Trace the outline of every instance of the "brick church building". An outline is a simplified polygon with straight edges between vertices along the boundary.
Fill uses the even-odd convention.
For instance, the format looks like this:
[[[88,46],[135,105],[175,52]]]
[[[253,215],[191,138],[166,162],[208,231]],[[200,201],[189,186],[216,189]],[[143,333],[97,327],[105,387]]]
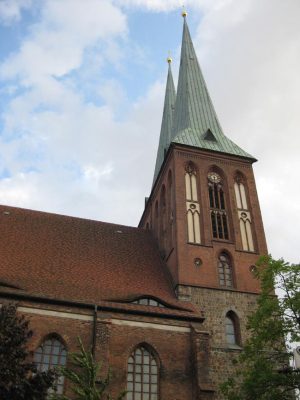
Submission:
[[[232,371],[232,360],[240,351],[247,336],[246,327],[247,315],[254,310],[260,285],[251,272],[260,254],[267,254],[266,244],[252,166],[256,159],[225,136],[216,114],[197,59],[186,20],[186,13],[183,13],[184,20],[179,77],[176,94],[172,76],[170,58],[161,129],[152,189],[139,224],[137,228],[5,206],[0,206],[1,239],[0,244],[0,285],[1,301],[18,301],[18,310],[29,318],[34,332],[30,345],[39,369],[45,370],[53,366],[66,364],[69,353],[77,350],[77,337],[80,336],[86,348],[91,348],[96,360],[102,360],[104,369],[110,366],[113,374],[111,389],[113,394],[127,388],[126,400],[176,400],[221,399],[218,386]],[[58,383],[59,392],[70,393],[62,377]]]

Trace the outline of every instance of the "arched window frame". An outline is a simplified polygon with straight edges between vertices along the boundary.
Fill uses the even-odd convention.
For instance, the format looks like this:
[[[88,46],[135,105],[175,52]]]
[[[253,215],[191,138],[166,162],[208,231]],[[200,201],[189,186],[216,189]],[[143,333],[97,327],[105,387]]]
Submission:
[[[212,233],[213,239],[222,240],[229,240],[230,238],[228,218],[228,210],[227,203],[226,188],[227,188],[223,173],[219,168],[214,167],[209,169],[207,176],[208,188],[208,192]],[[213,181],[212,176],[216,176],[216,182]]]
[[[174,214],[173,205],[173,185],[172,174],[171,170],[169,170],[168,175],[168,188],[167,192],[168,196],[167,215],[167,244],[168,252],[172,251],[173,245],[173,237],[174,223],[173,212]]]
[[[67,347],[64,340],[61,337],[61,336],[55,333],[51,333],[44,337],[41,341],[39,345],[34,352],[34,362],[36,365],[38,371],[46,371],[50,369],[54,369],[60,366],[65,366],[67,362]],[[59,376],[56,381],[57,390],[57,394],[63,394],[64,390],[64,376]],[[57,346],[57,342],[59,342],[59,346]],[[48,393],[52,393],[51,389]]]
[[[166,306],[163,304],[158,300],[152,297],[143,296],[145,297],[141,297],[131,302],[134,304],[144,305],[149,306],[159,307],[163,308]]]
[[[234,187],[236,203],[239,222],[239,225],[243,250],[253,252],[255,251],[253,235],[253,230],[251,214],[249,207],[249,200],[247,184],[246,180],[243,174],[239,172],[236,172],[234,180]]]
[[[158,200],[156,200],[154,208],[154,234],[157,239],[159,235],[159,228],[158,226],[159,222],[158,213],[159,215],[158,206]]]
[[[237,315],[234,311],[231,310],[226,313],[225,318],[225,335],[226,343],[228,347],[240,347],[241,345],[241,339],[240,328],[239,319]]]
[[[132,351],[127,360],[127,391],[126,400],[159,400],[159,388],[160,362],[156,351],[146,343],[139,343]],[[149,356],[149,364],[145,359],[145,354]]]
[[[198,197],[197,170],[196,165],[190,161],[185,164],[185,181],[186,203],[187,231],[188,243],[195,244],[201,244],[201,237],[200,214],[200,205]]]
[[[159,205],[160,212],[160,216],[159,220],[160,220],[159,234],[160,246],[163,253],[165,256],[166,248],[166,226],[167,212],[166,207],[167,209],[166,202],[166,188],[163,184],[161,189],[160,196],[160,207]]]
[[[219,254],[217,263],[219,283],[220,287],[224,288],[233,289],[234,287],[234,274],[232,258],[228,253],[227,251],[221,251]]]

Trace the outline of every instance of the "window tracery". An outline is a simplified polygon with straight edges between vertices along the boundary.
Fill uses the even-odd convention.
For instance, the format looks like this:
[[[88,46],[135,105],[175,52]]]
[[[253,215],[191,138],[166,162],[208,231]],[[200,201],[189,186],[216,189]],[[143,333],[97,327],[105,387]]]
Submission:
[[[188,162],[185,167],[185,177],[186,199],[187,220],[188,236],[188,243],[194,243],[199,244],[201,243],[200,222],[200,206],[198,198],[197,189],[197,178],[196,167],[192,162]]]
[[[218,239],[222,239],[229,240],[228,221],[226,209],[225,195],[223,187],[221,176],[215,172],[209,172],[208,175],[208,184],[209,200],[210,208],[211,224],[212,228],[213,238]]]
[[[59,337],[55,335],[51,335],[46,338],[39,347],[35,350],[34,355],[34,361],[37,367],[37,370],[42,372],[47,371],[56,367],[63,366],[66,364],[67,352],[65,347]],[[59,376],[56,382],[57,390],[57,394],[62,394],[64,386],[64,376]]]
[[[231,264],[229,256],[225,253],[221,253],[219,257],[218,264],[219,282],[220,286],[223,286],[229,288],[233,287],[232,267]]]
[[[235,192],[236,201],[238,212],[239,223],[241,235],[243,250],[248,251],[254,251],[254,246],[252,232],[252,224],[251,215],[248,206],[246,192],[245,184],[243,176],[241,174],[237,174],[235,178],[234,188]]]
[[[153,354],[144,346],[139,346],[132,353],[128,360],[127,383],[127,400],[158,400],[158,388],[159,370],[157,362]]]

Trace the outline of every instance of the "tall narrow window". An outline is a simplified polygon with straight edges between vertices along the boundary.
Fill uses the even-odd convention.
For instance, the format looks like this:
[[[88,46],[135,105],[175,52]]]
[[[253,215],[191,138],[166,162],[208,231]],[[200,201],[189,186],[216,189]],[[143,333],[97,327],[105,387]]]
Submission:
[[[158,400],[158,376],[159,372],[157,362],[155,358],[151,352],[147,350],[144,346],[138,346],[135,350],[131,355],[128,360],[127,387],[127,400]]]
[[[208,175],[208,189],[209,193],[210,213],[212,230],[213,238],[218,239],[222,239],[229,240],[228,223],[226,208],[225,196],[223,188],[222,180],[219,174],[215,172],[210,172]]]
[[[236,315],[233,311],[229,311],[226,315],[225,320],[225,329],[226,341],[228,345],[240,345],[240,341],[239,326],[238,318]]]
[[[187,221],[188,239],[189,243],[201,244],[200,223],[200,207],[198,199],[197,188],[196,170],[195,166],[192,162],[188,162],[186,166],[185,178],[186,198]]]
[[[173,246],[173,227],[174,223],[173,218],[173,203],[172,182],[172,175],[171,171],[169,171],[168,176],[168,194],[167,221],[167,237],[168,245],[167,243],[168,252],[172,250]]]
[[[233,287],[232,269],[230,260],[229,256],[225,253],[221,253],[219,257],[218,264],[219,281],[220,285],[221,286],[230,288]]]
[[[160,201],[160,231],[159,235],[160,243],[160,247],[163,253],[165,254],[166,250],[166,216],[167,218],[166,211],[166,190],[164,185],[163,185],[161,190]]]
[[[63,344],[57,336],[53,335],[45,339],[42,343],[36,350],[34,353],[34,361],[37,366],[38,371],[46,371],[53,368],[60,366],[64,366],[66,363],[67,353],[66,349]],[[58,377],[56,382],[57,388],[57,393],[62,395],[64,384],[64,376]]]
[[[154,234],[157,239],[158,237],[158,201],[155,202],[154,217]]]
[[[234,185],[236,201],[239,221],[243,250],[248,251],[254,251],[254,246],[252,232],[252,224],[250,212],[248,208],[246,193],[244,179],[241,174],[237,174],[236,176]]]

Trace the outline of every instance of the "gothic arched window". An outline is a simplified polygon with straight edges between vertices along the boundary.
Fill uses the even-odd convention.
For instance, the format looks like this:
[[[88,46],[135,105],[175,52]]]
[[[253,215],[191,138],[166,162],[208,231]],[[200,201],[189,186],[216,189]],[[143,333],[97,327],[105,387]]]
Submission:
[[[233,283],[232,270],[231,262],[229,256],[225,253],[221,253],[218,260],[218,268],[219,280],[220,286],[228,287],[229,288],[233,287]]]
[[[232,311],[230,311],[226,314],[225,321],[225,329],[226,341],[228,345],[240,345],[240,344],[239,324],[237,315]]]
[[[158,364],[153,354],[144,346],[138,346],[133,352],[128,359],[127,384],[127,400],[158,400],[158,385],[159,373]]]
[[[159,234],[161,251],[162,250],[164,254],[166,251],[166,216],[167,218],[166,211],[166,190],[164,185],[163,185],[161,190],[160,197],[160,232]]]
[[[154,233],[156,237],[157,239],[158,237],[158,229],[159,231],[158,224],[158,201],[155,202],[154,217]]]
[[[167,219],[167,233],[168,243],[167,247],[169,252],[173,247],[173,202],[172,183],[172,175],[171,171],[169,171],[168,176],[168,199],[167,214],[168,212]]]
[[[245,180],[241,174],[236,174],[234,186],[236,201],[238,212],[239,222],[242,242],[243,250],[248,251],[254,251],[254,248],[251,223],[252,224],[250,212],[248,207],[247,200],[245,185]]]
[[[63,366],[66,364],[67,354],[66,348],[60,339],[57,335],[52,335],[47,337],[35,351],[34,354],[34,362],[36,365],[38,371],[44,372],[59,366]],[[56,381],[57,391],[58,394],[62,394],[64,385],[64,376],[59,376]]]
[[[228,225],[225,196],[223,185],[221,177],[218,173],[214,172],[208,172],[208,188],[209,194],[210,212],[213,238],[218,239],[223,239],[228,240],[229,238]]]
[[[195,165],[192,162],[186,163],[185,172],[186,204],[187,216],[188,243],[194,243],[199,244],[201,243],[200,222],[200,205],[199,205],[197,189],[196,169]]]

